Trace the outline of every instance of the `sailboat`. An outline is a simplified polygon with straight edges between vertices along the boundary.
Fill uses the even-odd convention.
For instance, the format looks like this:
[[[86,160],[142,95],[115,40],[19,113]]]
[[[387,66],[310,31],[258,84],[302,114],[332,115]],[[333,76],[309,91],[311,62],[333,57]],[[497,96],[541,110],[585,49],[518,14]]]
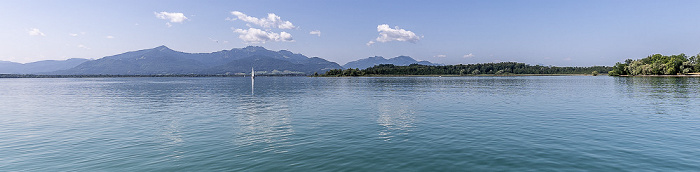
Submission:
[[[254,87],[255,77],[255,73],[253,68],[251,68],[251,95],[254,95]]]

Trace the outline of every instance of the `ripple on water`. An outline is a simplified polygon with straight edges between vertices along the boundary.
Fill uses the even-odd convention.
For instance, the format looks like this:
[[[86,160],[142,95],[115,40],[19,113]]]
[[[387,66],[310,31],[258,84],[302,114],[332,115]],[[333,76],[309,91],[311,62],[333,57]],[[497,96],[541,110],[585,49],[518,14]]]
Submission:
[[[261,77],[252,82],[247,78],[130,78],[64,79],[0,79],[0,164],[1,171],[647,171],[693,171],[700,168],[700,155],[698,127],[698,95],[699,78],[637,78],[570,76],[550,77],[440,77],[347,78]]]

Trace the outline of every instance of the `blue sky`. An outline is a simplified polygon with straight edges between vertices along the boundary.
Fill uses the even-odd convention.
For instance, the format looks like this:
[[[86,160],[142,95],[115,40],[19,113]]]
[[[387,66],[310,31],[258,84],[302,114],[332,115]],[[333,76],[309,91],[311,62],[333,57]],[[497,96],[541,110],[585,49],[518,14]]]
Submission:
[[[312,57],[317,56],[340,64],[372,56],[393,57],[405,54],[416,59],[446,64],[459,64],[507,61],[562,66],[610,65],[628,58],[642,58],[654,53],[669,54],[685,53],[691,55],[700,53],[700,1],[564,1],[560,0],[504,1],[249,1],[100,1],[26,1],[0,0],[0,60],[26,63],[40,60],[76,58],[99,58],[120,53],[165,45],[177,51],[190,52],[211,52],[254,45],[262,46],[272,50],[288,50]],[[257,40],[249,36],[257,35],[268,36]],[[309,33],[320,30],[320,35]],[[272,20],[268,20],[268,14],[273,14]]]

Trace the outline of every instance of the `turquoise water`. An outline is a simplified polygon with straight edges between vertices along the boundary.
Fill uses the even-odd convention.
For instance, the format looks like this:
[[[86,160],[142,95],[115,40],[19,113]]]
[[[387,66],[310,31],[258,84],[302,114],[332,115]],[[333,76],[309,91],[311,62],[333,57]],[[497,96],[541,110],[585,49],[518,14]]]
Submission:
[[[0,79],[0,171],[550,171],[695,171],[700,169],[700,78],[636,78],[576,76],[535,76],[531,77],[441,77],[366,78],[257,77],[252,87],[250,78],[130,78]]]

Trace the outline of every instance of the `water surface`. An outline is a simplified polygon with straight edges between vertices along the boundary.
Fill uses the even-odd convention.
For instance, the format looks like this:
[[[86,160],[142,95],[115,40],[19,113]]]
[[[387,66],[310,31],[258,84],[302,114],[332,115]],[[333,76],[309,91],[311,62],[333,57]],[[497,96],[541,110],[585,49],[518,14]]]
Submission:
[[[291,77],[257,77],[252,89],[250,78],[110,78],[0,79],[0,171],[474,171],[478,170],[501,171],[585,170],[590,171],[690,171],[700,169],[700,117],[699,78],[636,78],[576,76],[532,76],[528,77],[457,77],[325,78]]]

